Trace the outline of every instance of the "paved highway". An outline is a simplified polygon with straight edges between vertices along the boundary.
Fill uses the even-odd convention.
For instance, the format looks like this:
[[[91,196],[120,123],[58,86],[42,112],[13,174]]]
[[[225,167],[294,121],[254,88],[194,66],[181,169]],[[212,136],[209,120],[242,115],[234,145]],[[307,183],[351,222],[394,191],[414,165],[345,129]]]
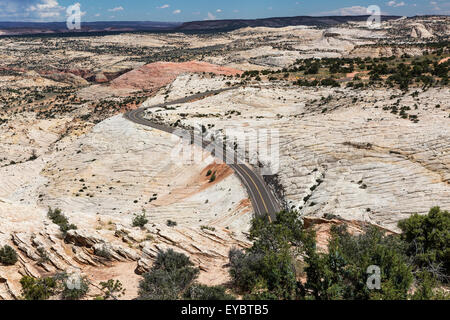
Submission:
[[[245,186],[249,195],[256,215],[262,217],[267,216],[270,221],[274,221],[276,217],[275,213],[281,210],[270,189],[263,180],[262,176],[257,173],[249,166],[242,161],[238,161],[236,155],[232,155],[235,157],[233,163],[229,165],[238,176]],[[144,118],[144,114],[146,109],[163,108],[170,105],[186,103],[190,101],[201,99],[205,97],[217,94],[228,90],[235,89],[234,86],[229,88],[204,92],[180,99],[165,103],[130,111],[124,114],[125,118],[135,123],[173,134],[177,134],[181,137],[184,137],[177,132],[177,128],[158,124]],[[199,141],[192,139],[194,143],[204,148],[212,143],[204,140]],[[218,153],[213,155],[220,159],[225,159],[219,148],[216,149]],[[233,153],[230,149],[224,151],[227,156]],[[194,134],[191,132],[191,136]]]

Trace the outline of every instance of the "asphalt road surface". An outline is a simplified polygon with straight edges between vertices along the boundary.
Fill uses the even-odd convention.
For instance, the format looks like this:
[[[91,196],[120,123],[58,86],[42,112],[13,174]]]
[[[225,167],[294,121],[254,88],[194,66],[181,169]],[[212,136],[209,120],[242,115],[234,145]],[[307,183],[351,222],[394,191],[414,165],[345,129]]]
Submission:
[[[280,207],[270,189],[264,181],[263,177],[242,161],[238,161],[237,157],[232,150],[224,150],[226,158],[224,158],[224,153],[221,153],[220,148],[216,148],[213,155],[220,159],[228,159],[231,155],[234,159],[231,164],[228,164],[238,176],[245,186],[247,190],[254,209],[255,215],[262,217],[267,216],[272,223],[276,218],[275,213],[280,212]],[[163,108],[170,105],[187,103],[188,102],[201,99],[205,97],[217,94],[237,87],[231,87],[229,88],[204,92],[180,99],[165,103],[130,111],[124,114],[125,118],[135,123],[153,128],[159,130],[178,135],[185,138],[179,133],[179,129],[172,127],[158,124],[144,118],[144,114],[146,109]],[[200,139],[202,141],[196,141],[199,139],[192,139],[192,143],[199,145],[204,148],[209,145],[213,144],[213,142]],[[194,132],[190,132],[191,138]]]

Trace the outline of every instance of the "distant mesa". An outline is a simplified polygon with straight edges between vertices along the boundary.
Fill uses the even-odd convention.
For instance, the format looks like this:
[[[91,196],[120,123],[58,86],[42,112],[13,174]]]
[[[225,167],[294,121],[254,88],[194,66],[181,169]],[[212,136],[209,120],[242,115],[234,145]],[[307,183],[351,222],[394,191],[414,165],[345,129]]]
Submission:
[[[369,16],[365,15],[361,16],[315,16],[280,17],[257,19],[206,20],[181,23],[140,21],[89,22],[82,23],[82,30],[68,30],[65,22],[53,22],[49,23],[33,22],[0,22],[0,36],[11,35],[46,34],[68,34],[105,33],[141,32],[215,32],[230,31],[247,27],[281,27],[305,25],[306,26],[329,27],[348,22],[359,22],[366,21]],[[381,16],[382,21],[403,18],[400,16]]]
[[[0,22],[0,35],[20,35],[43,34],[68,34],[105,33],[135,32],[139,31],[144,32],[156,32],[160,31],[165,32],[170,31],[182,24],[180,23],[162,22],[140,21],[115,21],[111,22],[85,22],[81,24],[81,30],[68,30],[65,22]]]
[[[318,16],[314,17],[310,16],[282,17],[275,18],[255,19],[223,20],[216,20],[196,21],[184,23],[175,29],[182,31],[210,31],[214,30],[229,31],[247,27],[267,27],[278,28],[290,26],[297,26],[302,25],[306,26],[329,27],[344,23],[353,22],[361,22],[366,21],[369,17],[367,14],[362,16]],[[402,18],[399,16],[380,16],[383,21]]]

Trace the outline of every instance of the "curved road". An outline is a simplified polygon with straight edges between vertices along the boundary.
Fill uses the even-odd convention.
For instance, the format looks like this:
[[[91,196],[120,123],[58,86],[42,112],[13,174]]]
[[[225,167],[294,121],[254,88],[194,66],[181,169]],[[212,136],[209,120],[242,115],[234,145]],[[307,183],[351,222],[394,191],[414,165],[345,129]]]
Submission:
[[[269,188],[264,181],[262,177],[242,161],[238,161],[236,155],[233,164],[228,164],[234,171],[245,185],[249,195],[256,215],[262,217],[267,216],[272,223],[276,217],[275,213],[279,212],[280,208],[274,196]],[[163,108],[170,105],[186,103],[195,100],[201,99],[208,96],[213,95],[236,88],[235,86],[229,88],[204,92],[180,99],[165,103],[130,111],[124,114],[125,118],[135,123],[173,134],[176,134],[183,138],[181,134],[177,133],[177,128],[158,124],[144,118],[144,114],[147,109],[159,108]],[[204,148],[212,143],[209,141],[196,141],[194,138],[194,143]],[[224,159],[223,154],[213,154],[220,159]],[[227,149],[225,152],[228,155]]]

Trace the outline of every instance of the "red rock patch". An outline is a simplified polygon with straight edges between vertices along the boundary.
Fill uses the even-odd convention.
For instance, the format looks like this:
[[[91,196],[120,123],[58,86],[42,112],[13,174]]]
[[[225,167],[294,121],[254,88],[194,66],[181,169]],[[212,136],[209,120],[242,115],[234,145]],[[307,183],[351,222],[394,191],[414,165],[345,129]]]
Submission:
[[[174,81],[180,74],[187,73],[211,73],[228,76],[242,73],[242,71],[236,69],[214,65],[204,62],[193,61],[191,62],[176,63],[170,62],[158,62],[149,64],[128,72],[111,81],[111,87],[115,88],[135,90],[153,90],[158,89]]]

